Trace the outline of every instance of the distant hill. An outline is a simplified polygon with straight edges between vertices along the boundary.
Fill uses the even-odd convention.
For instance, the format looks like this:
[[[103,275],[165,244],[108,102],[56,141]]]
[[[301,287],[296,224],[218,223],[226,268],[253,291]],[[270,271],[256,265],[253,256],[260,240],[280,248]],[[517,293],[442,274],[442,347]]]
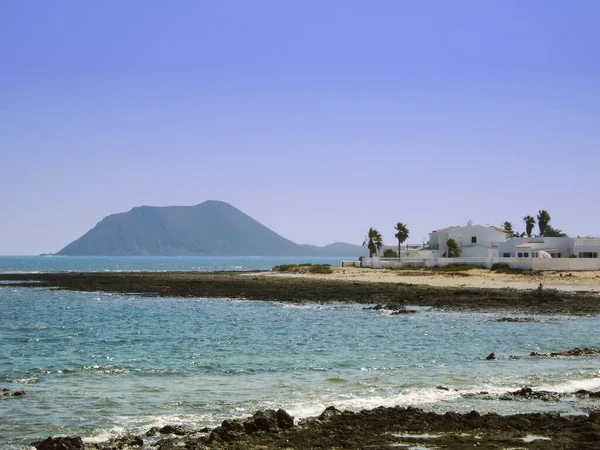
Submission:
[[[366,249],[360,246],[339,242],[323,247],[297,244],[281,236],[229,204],[219,201],[207,201],[195,206],[177,206],[161,207],[141,206],[124,213],[113,214],[105,218],[85,234],[61,250],[56,254],[73,256],[94,255],[117,256],[185,256],[189,255],[210,256],[343,256],[356,257],[366,254]]]

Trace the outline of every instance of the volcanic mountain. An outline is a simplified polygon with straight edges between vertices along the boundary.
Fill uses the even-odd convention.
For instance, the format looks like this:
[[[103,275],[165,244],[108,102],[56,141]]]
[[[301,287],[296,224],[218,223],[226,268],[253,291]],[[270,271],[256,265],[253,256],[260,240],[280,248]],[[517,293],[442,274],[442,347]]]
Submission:
[[[360,246],[338,242],[324,247],[297,244],[281,236],[231,205],[221,201],[206,201],[194,206],[176,206],[158,207],[146,206],[136,207],[127,212],[109,215],[88,232],[58,252],[58,255],[80,256],[86,255],[127,256],[185,256],[189,255],[206,256],[349,256],[356,257],[366,254],[366,249]]]

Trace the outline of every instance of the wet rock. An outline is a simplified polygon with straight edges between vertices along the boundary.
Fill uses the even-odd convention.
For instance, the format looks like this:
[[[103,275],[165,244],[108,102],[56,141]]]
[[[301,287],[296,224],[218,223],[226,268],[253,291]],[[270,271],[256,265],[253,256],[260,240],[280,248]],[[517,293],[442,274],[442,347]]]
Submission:
[[[81,437],[71,436],[66,437],[49,437],[41,441],[32,444],[32,446],[36,448],[36,450],[84,450],[84,445],[83,441]]]
[[[565,394],[561,394],[556,392],[544,391],[534,391],[528,387],[524,387],[524,388],[511,392],[504,394],[499,397],[500,400],[512,400],[531,399],[535,399],[545,401],[556,401],[565,396]]]
[[[391,315],[392,315],[413,314],[417,312],[417,311],[404,308],[400,308],[400,309],[393,310],[391,313]]]
[[[118,438],[110,439],[107,443],[97,444],[88,444],[92,449],[105,450],[127,450],[141,448],[143,447],[144,443],[143,439],[138,436],[129,435]]]
[[[522,323],[541,322],[537,319],[528,317],[504,317],[502,318],[496,319],[493,321],[500,322],[518,323]]]
[[[486,360],[495,360],[496,358],[496,357],[494,353],[490,353],[486,358]]]
[[[293,427],[294,425],[294,418],[284,410],[283,409],[279,409],[276,413],[277,426],[281,429],[288,429]]]
[[[158,433],[163,434],[172,434],[176,435],[181,436],[186,434],[186,429],[180,426],[166,425],[159,429],[158,428]]]
[[[21,397],[26,395],[26,391],[14,391],[14,392],[6,388],[3,388],[0,392],[0,398],[6,398]]]
[[[318,417],[318,419],[322,421],[330,420],[332,418],[341,414],[341,412],[334,407],[332,406],[328,406]]]
[[[572,356],[587,356],[596,354],[600,354],[600,349],[589,348],[585,347],[586,348],[575,348],[567,351],[561,352],[543,353],[531,352],[529,356],[546,357]]]
[[[277,424],[277,415],[275,411],[271,409],[258,411],[252,416],[256,425],[259,429],[259,430],[267,432],[272,431],[276,431],[278,427]]]

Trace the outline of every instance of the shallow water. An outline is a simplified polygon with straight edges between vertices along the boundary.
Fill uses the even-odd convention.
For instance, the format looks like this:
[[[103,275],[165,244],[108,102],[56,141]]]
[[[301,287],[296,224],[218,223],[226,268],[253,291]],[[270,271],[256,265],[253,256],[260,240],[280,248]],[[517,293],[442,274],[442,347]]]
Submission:
[[[0,256],[0,273],[64,272],[71,271],[79,272],[98,271],[229,271],[270,270],[276,265],[306,263],[340,265],[342,260],[354,258],[330,257],[226,257],[176,256],[172,257],[164,256],[141,257],[85,256]]]
[[[600,389],[600,357],[536,358],[527,356],[531,351],[545,352],[597,345],[600,339],[599,317],[539,317],[540,323],[494,322],[500,314],[447,313],[420,308],[417,314],[391,316],[385,311],[362,310],[362,305],[290,305],[273,302],[160,298],[62,291],[4,286],[0,288],[0,387],[27,391],[27,397],[0,400],[0,435],[4,440],[2,448],[23,448],[27,442],[55,434],[78,434],[97,441],[128,430],[143,432],[152,426],[169,424],[215,425],[225,418],[246,416],[261,408],[283,408],[297,417],[319,414],[327,405],[356,410],[383,405],[412,405],[437,410],[517,412],[530,411],[588,412],[597,402],[573,397],[554,402],[482,400],[462,397],[455,389],[472,392],[485,391],[496,394],[525,387],[563,392]],[[491,351],[497,355],[497,361],[484,360]],[[451,390],[437,389],[441,384]],[[510,354],[524,357],[509,359]]]

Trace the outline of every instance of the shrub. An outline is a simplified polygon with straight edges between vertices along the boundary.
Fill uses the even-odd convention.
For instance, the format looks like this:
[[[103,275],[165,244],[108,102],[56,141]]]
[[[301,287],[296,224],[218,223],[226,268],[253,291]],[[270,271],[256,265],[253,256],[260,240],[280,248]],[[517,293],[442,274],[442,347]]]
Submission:
[[[272,271],[277,272],[286,272],[291,271],[296,268],[299,267],[295,264],[283,264],[285,265],[280,265],[273,267]]]
[[[311,266],[309,269],[309,273],[325,274],[329,274],[332,273],[331,266],[330,264],[316,264]]]
[[[386,249],[383,254],[383,257],[393,258],[397,258],[398,256],[397,252],[395,250],[391,249]]]

